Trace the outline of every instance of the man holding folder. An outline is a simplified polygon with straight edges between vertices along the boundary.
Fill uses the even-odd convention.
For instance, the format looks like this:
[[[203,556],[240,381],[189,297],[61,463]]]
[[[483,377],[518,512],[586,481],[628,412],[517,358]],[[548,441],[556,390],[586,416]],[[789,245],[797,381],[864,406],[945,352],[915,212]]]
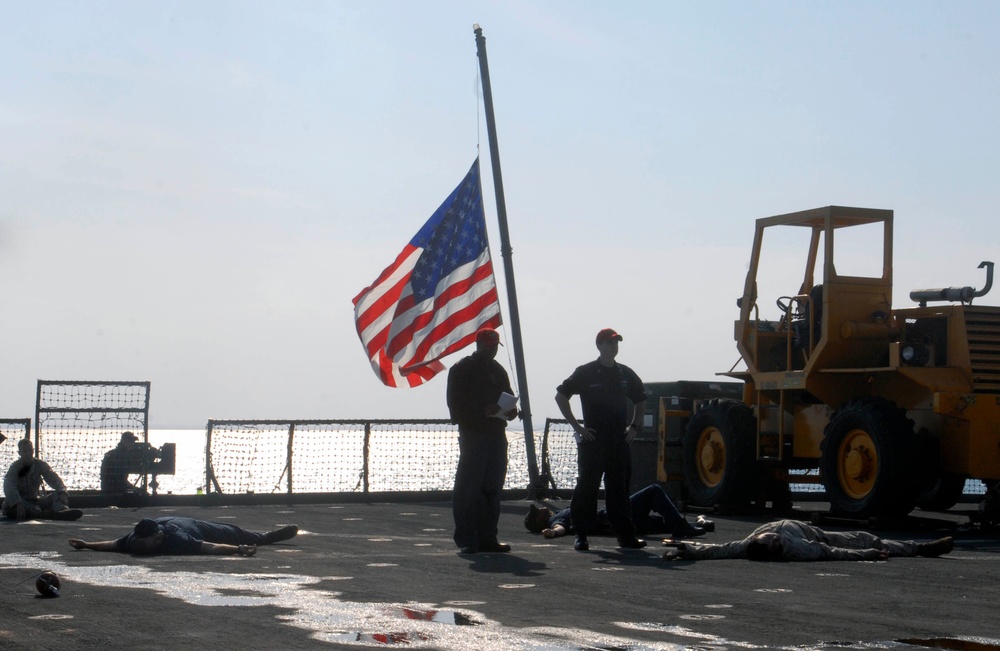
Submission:
[[[497,541],[501,494],[507,471],[507,448],[506,423],[518,415],[508,375],[502,365],[494,360],[500,344],[499,334],[490,327],[478,331],[476,338],[476,351],[456,363],[448,372],[447,401],[452,421],[458,425],[460,453],[453,493],[453,511],[455,523],[454,541],[462,554],[481,552],[510,552],[511,546]]]

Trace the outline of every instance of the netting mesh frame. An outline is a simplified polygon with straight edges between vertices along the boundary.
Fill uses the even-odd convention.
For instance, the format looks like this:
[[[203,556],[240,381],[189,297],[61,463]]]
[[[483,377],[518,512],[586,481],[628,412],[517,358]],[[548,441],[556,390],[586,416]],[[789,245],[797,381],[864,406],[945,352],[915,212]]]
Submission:
[[[217,472],[213,442],[220,427],[253,429],[267,427],[277,428],[285,426],[288,430],[288,455],[285,468],[277,479],[284,482],[284,492],[290,494],[303,492],[295,489],[294,458],[294,439],[298,429],[312,427],[327,427],[364,428],[364,439],[361,452],[363,460],[355,490],[349,492],[367,493],[372,492],[370,483],[371,477],[370,471],[372,430],[373,426],[439,426],[447,429],[454,440],[453,446],[455,463],[457,464],[458,445],[457,441],[458,433],[457,426],[447,419],[291,419],[287,420],[277,419],[266,420],[246,419],[210,419],[206,426],[206,492],[214,492],[219,494],[232,493],[223,490]]]
[[[0,419],[0,433],[6,438],[0,446],[0,467],[4,473],[18,457],[17,442],[23,438],[30,438],[32,420],[29,418],[22,419]]]
[[[236,492],[224,488],[232,485],[233,479],[229,476],[222,478],[216,474],[221,470],[222,463],[218,463],[213,441],[224,428],[245,428],[250,432],[257,432],[261,428],[288,428],[288,456],[283,470],[271,469],[271,478],[259,480],[257,487],[266,487],[268,492],[282,492],[292,494],[315,491],[297,489],[294,441],[304,427],[335,427],[364,429],[364,439],[361,443],[361,465],[353,476],[349,490],[322,490],[314,492],[349,492],[365,494],[448,491],[452,489],[459,453],[457,425],[446,419],[345,419],[299,420],[210,419],[206,426],[206,462],[205,477],[206,491],[222,494],[235,494],[255,492],[245,485],[236,484]],[[436,427],[439,440],[433,453],[435,460],[441,461],[433,479],[420,476],[421,488],[389,488],[382,475],[392,470],[406,465],[405,460],[397,459],[398,449],[392,444],[381,441],[385,436],[403,432],[413,433],[415,427]],[[521,432],[507,431],[509,465],[504,490],[527,488],[530,474],[526,466],[522,468],[526,445]]]
[[[49,462],[66,483],[78,490],[94,490],[100,487],[100,461],[104,453],[119,442],[121,433],[132,430],[142,442],[148,442],[151,381],[43,380],[37,380],[34,430],[35,455]],[[56,438],[61,429],[50,425],[59,422],[74,422],[77,426],[68,429],[79,434],[90,435],[90,439],[76,440],[77,449],[85,452],[86,460],[81,460],[71,451],[54,453],[46,448],[46,438]],[[102,391],[118,389],[137,390],[127,394],[137,406],[117,406],[102,402],[110,399]],[[74,395],[72,403],[54,407],[49,401],[59,404],[58,399],[49,393],[57,387],[67,387],[65,394]],[[140,487],[147,489],[148,477],[142,474]],[[92,399],[85,406],[80,403],[80,394]],[[88,389],[97,389],[89,394]]]
[[[566,419],[546,418],[543,434],[542,447],[542,464],[541,471],[543,480],[552,490],[571,489],[577,484],[578,468],[577,462],[578,450],[573,428]]]

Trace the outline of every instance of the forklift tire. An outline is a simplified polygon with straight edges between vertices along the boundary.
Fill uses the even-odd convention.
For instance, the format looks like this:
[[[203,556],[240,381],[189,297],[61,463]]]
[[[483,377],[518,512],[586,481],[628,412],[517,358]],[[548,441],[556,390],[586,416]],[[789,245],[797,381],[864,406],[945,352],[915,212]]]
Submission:
[[[915,443],[913,423],[896,404],[881,398],[867,398],[850,402],[835,412],[825,430],[822,445],[821,470],[832,512],[852,518],[905,515],[913,509],[919,492],[919,450]]]
[[[924,486],[918,497],[916,505],[922,510],[929,511],[947,511],[957,504],[963,495],[966,482],[965,476],[944,473],[938,473],[929,480]]]
[[[757,473],[756,460],[756,425],[751,409],[739,401],[713,399],[691,416],[682,438],[681,453],[685,484],[690,502],[697,506],[742,506],[751,502],[756,492]]]

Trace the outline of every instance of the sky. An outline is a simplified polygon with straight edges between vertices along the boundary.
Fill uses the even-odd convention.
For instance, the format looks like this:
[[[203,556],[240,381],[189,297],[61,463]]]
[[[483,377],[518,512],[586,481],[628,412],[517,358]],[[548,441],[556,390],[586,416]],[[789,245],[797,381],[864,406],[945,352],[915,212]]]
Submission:
[[[488,231],[501,295],[506,291],[473,24],[486,36],[527,378],[533,426],[558,416],[554,389],[579,365],[596,358],[595,332],[612,326],[624,336],[618,359],[648,382],[715,379],[740,361],[732,335],[757,218],[829,205],[892,209],[895,216],[894,304],[905,307],[910,289],[984,284],[980,261],[998,259],[1000,187],[1000,4],[993,2],[598,2],[594,1],[62,2],[4,2],[0,36],[0,301],[0,418],[34,418],[36,380],[151,381],[151,428],[203,428],[209,418],[274,419],[447,418],[444,374],[413,390],[384,387],[373,373],[354,328],[352,299],[379,275],[481,156]],[[497,357],[516,379],[510,345]],[[789,271],[789,292],[795,293],[801,271]],[[998,305],[1000,294],[978,300]]]

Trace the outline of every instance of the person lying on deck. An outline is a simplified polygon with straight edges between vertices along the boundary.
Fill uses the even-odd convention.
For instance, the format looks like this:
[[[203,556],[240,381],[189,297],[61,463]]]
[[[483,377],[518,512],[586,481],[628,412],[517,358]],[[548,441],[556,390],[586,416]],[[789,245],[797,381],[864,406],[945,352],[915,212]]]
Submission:
[[[298,533],[298,527],[294,525],[285,526],[270,532],[262,533],[247,530],[232,524],[198,520],[188,517],[167,516],[154,519],[141,519],[132,532],[116,540],[88,542],[78,539],[70,539],[69,544],[79,550],[107,551],[143,555],[189,555],[200,554],[254,556],[258,546],[268,545],[295,537]]]
[[[664,553],[663,560],[677,560],[746,559],[756,561],[840,561],[885,560],[892,556],[913,556],[934,557],[949,553],[953,548],[953,538],[947,537],[929,542],[901,541],[882,539],[866,531],[829,532],[802,522],[784,519],[762,525],[744,539],[717,545],[690,543],[664,543],[675,547]]]
[[[689,538],[704,535],[707,530],[688,522],[675,506],[661,486],[652,484],[631,495],[629,499],[632,519],[637,535],[660,534],[670,533],[675,538],[685,537]],[[569,507],[556,512],[546,507],[542,507],[532,504],[524,520],[525,528],[534,533],[540,533],[546,538],[555,538],[575,533]],[[597,515],[597,533],[611,535],[612,529],[607,517],[606,509],[600,509]]]

